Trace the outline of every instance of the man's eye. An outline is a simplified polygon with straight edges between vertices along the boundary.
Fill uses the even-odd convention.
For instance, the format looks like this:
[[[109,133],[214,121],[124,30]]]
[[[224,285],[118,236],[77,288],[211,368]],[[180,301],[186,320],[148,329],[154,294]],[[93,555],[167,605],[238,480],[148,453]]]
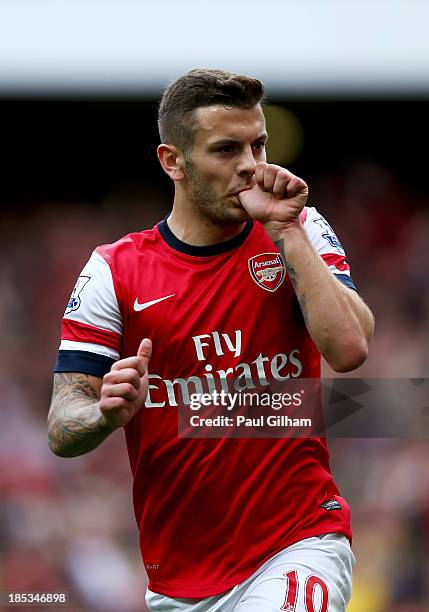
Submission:
[[[265,147],[265,143],[261,142],[260,143],[256,143],[253,145],[255,149],[259,150],[257,151],[262,151]]]
[[[234,152],[235,148],[234,145],[224,145],[218,150],[221,152],[227,153],[231,153]]]

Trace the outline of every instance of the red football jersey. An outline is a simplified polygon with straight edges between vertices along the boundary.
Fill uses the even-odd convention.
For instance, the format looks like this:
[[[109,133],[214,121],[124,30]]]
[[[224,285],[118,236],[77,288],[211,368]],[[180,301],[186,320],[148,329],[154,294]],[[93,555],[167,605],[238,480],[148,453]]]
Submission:
[[[128,235],[114,244],[97,248],[78,279],[64,315],[62,337],[56,372],[72,371],[104,376],[116,359],[135,355],[143,336],[153,340],[153,353],[149,364],[150,384],[147,402],[125,428],[129,457],[134,479],[134,507],[150,590],[174,597],[205,597],[222,593],[245,579],[270,557],[300,539],[328,532],[340,532],[351,538],[349,507],[341,497],[331,474],[326,442],[319,438],[245,438],[185,439],[178,436],[177,406],[183,399],[184,387],[209,375],[264,384],[267,379],[311,378],[320,377],[320,356],[306,329],[291,283],[278,251],[260,223],[249,221],[238,237],[210,247],[192,247],[175,238],[165,219],[153,229]],[[314,208],[306,208],[301,220],[314,247],[337,277],[349,287],[354,287],[344,252],[330,226]]]

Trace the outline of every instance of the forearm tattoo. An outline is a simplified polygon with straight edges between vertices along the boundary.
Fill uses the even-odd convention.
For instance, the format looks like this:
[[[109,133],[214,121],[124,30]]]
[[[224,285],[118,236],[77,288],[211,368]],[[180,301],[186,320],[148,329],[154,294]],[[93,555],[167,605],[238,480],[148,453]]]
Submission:
[[[308,313],[306,299],[305,294],[298,292],[298,275],[296,271],[292,265],[288,263],[285,255],[284,246],[284,242],[282,238],[275,243],[280,252],[282,258],[286,268],[300,306],[304,320],[308,328]]]
[[[57,373],[54,377],[54,386],[50,411],[48,416],[49,440],[49,446],[55,454],[65,457],[74,457],[85,453],[93,449],[101,443],[111,432],[109,428],[103,425],[98,407],[98,395],[91,383],[88,375],[76,373]]]

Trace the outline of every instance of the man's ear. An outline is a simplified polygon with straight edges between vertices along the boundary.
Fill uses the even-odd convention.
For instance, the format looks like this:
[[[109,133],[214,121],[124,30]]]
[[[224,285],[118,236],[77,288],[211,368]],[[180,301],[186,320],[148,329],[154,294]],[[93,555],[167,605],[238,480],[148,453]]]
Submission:
[[[174,145],[160,144],[157,149],[157,155],[160,163],[165,173],[174,181],[182,181],[185,177],[183,170],[184,166],[184,160],[183,156],[180,152]]]

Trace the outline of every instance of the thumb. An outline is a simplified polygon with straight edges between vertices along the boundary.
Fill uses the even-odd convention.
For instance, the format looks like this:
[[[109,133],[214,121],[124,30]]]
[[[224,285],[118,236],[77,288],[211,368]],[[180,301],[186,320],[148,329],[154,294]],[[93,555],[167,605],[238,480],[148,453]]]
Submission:
[[[152,342],[149,338],[144,338],[141,342],[137,352],[137,356],[141,358],[142,358],[144,365],[146,372],[149,360],[151,356],[152,350]]]

